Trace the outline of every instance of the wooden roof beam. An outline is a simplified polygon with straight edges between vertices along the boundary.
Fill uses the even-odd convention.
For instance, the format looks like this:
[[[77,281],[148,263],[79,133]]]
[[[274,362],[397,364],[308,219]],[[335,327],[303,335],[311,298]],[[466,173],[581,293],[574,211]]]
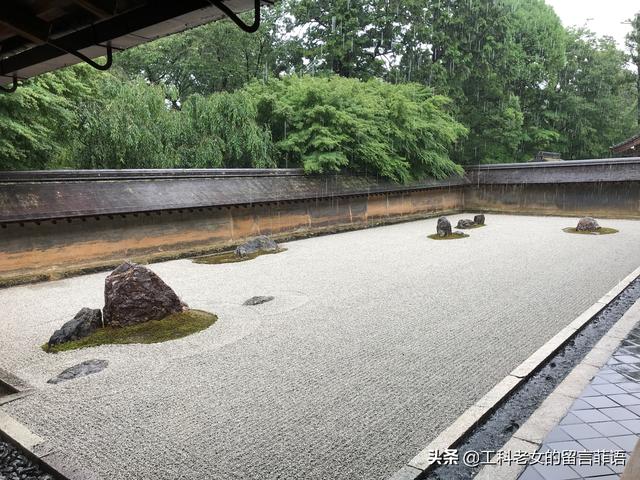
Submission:
[[[105,19],[111,17],[115,12],[115,4],[113,1],[105,0],[73,0],[73,3],[100,19]]]
[[[0,10],[0,23],[12,31],[17,35],[34,43],[38,44],[47,42],[50,31],[50,24],[39,19],[34,15],[26,11],[12,7],[6,9]]]

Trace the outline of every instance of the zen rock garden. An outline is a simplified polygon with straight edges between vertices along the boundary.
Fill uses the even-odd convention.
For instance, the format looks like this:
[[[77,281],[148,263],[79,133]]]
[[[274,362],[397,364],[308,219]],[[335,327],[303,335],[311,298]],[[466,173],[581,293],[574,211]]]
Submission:
[[[204,256],[193,259],[194,263],[207,264],[219,264],[240,262],[250,260],[262,255],[279,253],[285,250],[279,247],[275,241],[267,236],[263,235],[253,238],[240,245],[233,251]]]
[[[577,226],[574,228],[565,228],[564,231],[568,233],[571,233],[587,235],[603,235],[617,233],[618,230],[611,228],[605,227],[601,227],[595,219],[591,217],[582,217],[578,222]]]
[[[106,344],[155,343],[180,338],[207,328],[217,320],[216,316],[207,312],[190,309],[160,277],[144,266],[129,262],[125,262],[114,270],[106,279],[104,292],[105,304],[103,310],[97,309],[83,308],[69,321],[53,333],[47,344],[43,345],[43,350],[54,353],[61,351]],[[107,366],[106,361],[96,360],[71,367],[49,383],[53,383],[100,371]]]
[[[437,222],[436,233],[428,237],[435,240],[447,240],[465,238],[470,236],[461,231],[452,231],[452,227],[450,221],[445,217],[440,217]],[[475,215],[473,220],[469,219],[463,219],[459,220],[456,228],[463,229],[472,229],[481,227],[485,225],[485,217],[482,213],[478,215]]]

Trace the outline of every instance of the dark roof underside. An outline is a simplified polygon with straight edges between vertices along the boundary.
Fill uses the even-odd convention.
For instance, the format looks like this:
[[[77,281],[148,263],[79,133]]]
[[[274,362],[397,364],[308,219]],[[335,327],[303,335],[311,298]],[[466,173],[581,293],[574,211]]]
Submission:
[[[20,80],[83,61],[72,53],[77,52],[89,58],[104,56],[109,42],[114,51],[123,50],[145,42],[219,19],[226,15],[214,5],[222,3],[236,13],[254,9],[254,0],[185,0],[173,1],[131,0],[4,0],[0,9],[0,85],[12,84],[14,75]]]

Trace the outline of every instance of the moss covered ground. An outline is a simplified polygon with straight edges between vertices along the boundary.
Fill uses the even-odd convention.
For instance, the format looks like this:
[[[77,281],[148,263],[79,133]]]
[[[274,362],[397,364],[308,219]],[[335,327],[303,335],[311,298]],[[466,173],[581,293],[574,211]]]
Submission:
[[[246,261],[251,260],[263,255],[276,254],[287,250],[283,248],[279,248],[278,250],[272,251],[262,251],[243,256],[237,256],[234,251],[225,252],[216,254],[197,257],[193,258],[192,261],[199,264],[219,264],[243,262]]]
[[[462,233],[452,233],[448,235],[443,237],[442,237],[436,234],[429,235],[428,238],[435,240],[453,240],[458,239],[465,238],[469,237],[469,235]]]
[[[217,316],[208,312],[197,310],[189,310],[173,314],[160,320],[152,320],[147,322],[121,327],[108,327],[100,328],[85,338],[56,345],[50,347],[47,343],[41,346],[45,352],[53,353],[109,344],[147,344],[163,342],[181,338],[208,328],[216,322]]]
[[[569,233],[584,235],[604,235],[618,233],[617,229],[605,227],[601,227],[596,231],[580,231],[575,228],[566,228],[562,230]]]

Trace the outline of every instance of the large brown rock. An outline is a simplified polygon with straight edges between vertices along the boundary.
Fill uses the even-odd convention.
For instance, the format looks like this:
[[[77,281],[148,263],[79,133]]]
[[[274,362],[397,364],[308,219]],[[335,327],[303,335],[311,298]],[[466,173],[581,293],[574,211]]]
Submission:
[[[187,308],[171,288],[157,275],[146,267],[129,262],[125,262],[117,268],[105,279],[105,305],[103,311],[103,318],[105,326],[124,326],[148,321],[161,319],[173,313],[181,312]]]
[[[600,229],[600,227],[596,220],[590,217],[585,217],[580,219],[575,230],[579,231],[594,232]]]

